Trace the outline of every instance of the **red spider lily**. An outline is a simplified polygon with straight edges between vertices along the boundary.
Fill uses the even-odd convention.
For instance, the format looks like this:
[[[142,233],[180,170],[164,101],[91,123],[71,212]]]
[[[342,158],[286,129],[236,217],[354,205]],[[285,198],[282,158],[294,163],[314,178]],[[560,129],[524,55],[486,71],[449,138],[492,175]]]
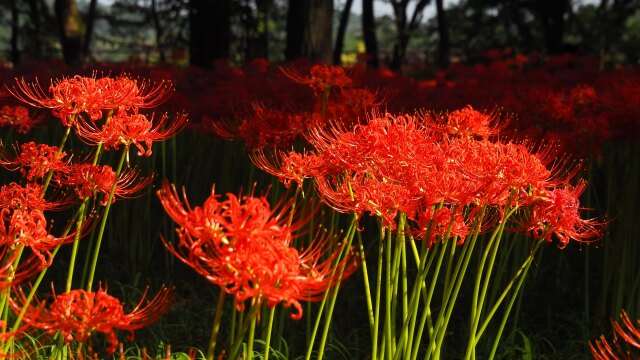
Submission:
[[[328,239],[319,239],[302,252],[291,246],[295,230],[304,225],[305,221],[299,219],[290,224],[285,212],[289,207],[288,203],[276,209],[271,208],[264,197],[245,196],[240,199],[229,193],[226,200],[220,201],[214,193],[207,199],[202,207],[191,208],[185,197],[183,205],[174,187],[165,182],[157,194],[169,216],[178,224],[179,243],[174,245],[165,242],[165,246],[178,258],[208,280],[236,298],[236,304],[239,309],[243,308],[245,300],[266,301],[271,308],[279,303],[295,308],[291,318],[298,319],[302,316],[301,300],[311,301],[318,300],[326,290],[338,282],[331,276],[334,266],[345,266],[345,278],[355,270],[357,264],[354,255],[347,256],[338,264],[333,264],[340,249],[326,255]]]
[[[88,144],[93,145],[100,143],[104,144],[105,149],[113,148],[118,149],[120,145],[135,145],[138,149],[138,155],[150,156],[152,153],[151,147],[153,142],[165,140],[173,136],[186,125],[187,118],[184,114],[180,114],[170,121],[168,115],[164,114],[156,122],[152,116],[151,120],[142,114],[128,114],[122,111],[119,111],[110,118],[108,123],[101,127],[96,126],[96,123],[84,121],[76,121],[75,126],[77,135]]]
[[[50,266],[52,258],[51,251],[59,245],[73,241],[75,233],[62,237],[55,237],[49,233],[48,223],[43,211],[60,208],[64,203],[48,202],[40,196],[41,192],[41,186],[34,184],[29,184],[25,187],[12,183],[0,188],[0,246],[15,248],[21,246],[29,248],[40,261],[40,268]]]
[[[24,187],[16,183],[12,183],[0,187],[0,208],[27,210],[38,210],[42,211],[53,210],[58,210],[65,207],[69,204],[69,200],[65,199],[50,201],[45,199],[41,196],[42,186],[36,183],[27,183]]]
[[[497,135],[500,131],[506,127],[507,123],[493,114],[485,114],[473,109],[471,105],[467,105],[465,108],[448,113],[446,116],[439,116],[435,115],[432,117],[437,128],[445,133],[456,136],[466,138],[471,138],[478,137],[484,139]]]
[[[307,85],[311,87],[316,95],[322,94],[326,90],[330,88],[342,88],[352,85],[352,79],[344,73],[344,68],[337,66],[328,66],[324,64],[318,64],[311,67],[309,76],[299,74],[298,72],[290,68],[281,67],[281,72],[290,79],[298,83]]]
[[[15,128],[18,133],[26,134],[28,132],[39,122],[30,116],[28,109],[22,106],[12,106],[4,105],[0,110],[0,126],[9,126]]]
[[[99,192],[105,195],[101,204],[106,205],[112,188],[115,182],[116,186],[112,203],[118,198],[129,198],[139,191],[146,187],[153,179],[152,177],[143,178],[139,180],[139,171],[132,169],[124,169],[116,180],[116,174],[112,167],[108,165],[76,164],[69,166],[66,172],[58,174],[57,181],[62,186],[74,187],[76,193],[80,199],[96,196]]]
[[[329,100],[326,110],[327,114],[327,118],[338,119],[348,127],[359,123],[361,120],[366,119],[367,115],[374,109],[377,109],[386,102],[377,94],[366,89],[352,88],[341,89],[337,95]],[[322,109],[316,109],[318,113]]]
[[[620,315],[622,325],[612,320],[611,323],[614,330],[612,344],[602,334],[599,339],[589,343],[591,353],[596,360],[627,360],[636,359],[640,351],[640,323],[634,324],[623,309]]]
[[[143,80],[140,81],[132,79],[125,75],[114,78],[108,77],[100,78],[96,80],[97,84],[110,96],[105,98],[103,107],[106,109],[122,109],[126,110],[131,109],[137,112],[138,108],[153,108],[165,102],[169,97],[173,91],[173,83],[169,81],[164,80],[157,84],[149,81]]]
[[[286,154],[278,150],[273,157],[265,153],[264,149],[257,149],[249,155],[253,163],[259,168],[279,178],[288,189],[292,181],[301,186],[305,178],[321,177],[325,169],[325,162],[313,152],[300,154],[294,151],[292,151]]]
[[[38,82],[28,83],[23,79],[16,79],[16,86],[9,90],[15,97],[32,106],[51,109],[54,116],[60,118],[64,126],[68,126],[74,116],[85,113],[94,121],[101,119],[104,110],[123,109],[132,109],[136,110],[141,107],[151,107],[165,101],[171,87],[164,83],[155,86],[145,83],[140,84],[136,81],[124,76],[113,79],[109,78],[84,77],[77,75],[76,76],[55,81],[50,85],[48,93],[44,91]]]
[[[68,344],[73,340],[82,343],[90,339],[93,334],[100,333],[105,334],[108,345],[106,352],[111,355],[116,349],[118,342],[115,330],[124,330],[129,332],[131,340],[134,335],[134,331],[148,326],[156,321],[169,309],[172,298],[172,292],[164,286],[155,297],[145,303],[146,291],[138,304],[128,313],[124,313],[124,308],[120,301],[102,289],[92,292],[81,290],[72,290],[68,293],[58,294],[54,291],[50,301],[40,301],[36,298],[26,308],[24,320],[30,327],[43,330],[48,334],[52,336],[59,332]],[[11,299],[10,304],[14,312],[20,312],[26,304],[26,297],[22,289],[16,288],[15,299]]]
[[[399,211],[409,214],[414,214],[420,202],[420,197],[402,184],[384,179],[377,179],[370,175],[356,172],[352,177],[337,180],[329,179],[316,179],[315,183],[320,197],[326,203],[339,212],[360,214],[367,213],[380,217],[385,225],[395,229],[395,219]]]
[[[12,171],[19,169],[24,177],[25,175],[28,181],[32,181],[36,178],[42,178],[51,171],[65,171],[68,161],[63,160],[66,156],[65,152],[59,152],[58,147],[45,144],[38,144],[34,142],[29,142],[20,145],[20,151],[14,146],[15,155],[11,156],[4,151],[4,147],[0,143],[0,164]]]
[[[0,246],[7,246],[13,248],[20,246],[29,247],[40,260],[40,269],[51,265],[52,257],[51,251],[59,245],[73,241],[75,234],[61,238],[57,238],[50,234],[47,228],[47,220],[43,212],[38,210],[27,211],[21,210],[11,210],[4,208],[0,210],[2,218],[2,224],[0,228]]]
[[[601,233],[602,224],[593,219],[584,220],[580,216],[580,204],[579,197],[586,188],[586,184],[584,181],[573,187],[566,187],[553,189],[541,195],[532,207],[528,230],[533,233],[536,237],[544,236],[550,242],[553,236],[557,237],[561,244],[560,247],[565,247],[571,239],[582,241],[587,241],[599,238]]]
[[[232,121],[204,119],[210,128],[217,136],[227,139],[241,139],[251,149],[258,149],[272,146],[278,148],[283,148],[290,147],[294,142],[314,121],[313,116],[305,114],[288,111],[273,109],[268,109],[260,105],[254,105],[251,110],[251,114],[243,117],[239,122]]]

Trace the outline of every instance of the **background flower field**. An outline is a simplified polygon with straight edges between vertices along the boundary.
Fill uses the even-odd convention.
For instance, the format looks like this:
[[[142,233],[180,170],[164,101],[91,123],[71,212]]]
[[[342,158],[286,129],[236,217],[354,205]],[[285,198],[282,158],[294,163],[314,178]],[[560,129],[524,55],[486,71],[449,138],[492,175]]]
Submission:
[[[318,182],[320,167],[335,165],[328,158],[336,148],[332,143],[353,133],[352,147],[377,120],[391,117],[385,135],[397,126],[414,126],[448,143],[465,137],[494,144],[518,144],[551,172],[550,184],[571,182],[568,192],[580,198],[578,220],[553,235],[526,225],[533,213],[513,220],[499,232],[493,267],[481,297],[489,305],[499,300],[504,288],[521,278],[504,327],[495,319],[486,331],[502,334],[499,348],[492,350],[494,336],[479,337],[469,314],[475,300],[473,271],[461,283],[460,294],[437,354],[444,359],[465,357],[469,332],[478,336],[470,357],[558,359],[587,358],[602,349],[639,351],[630,339],[637,339],[640,290],[638,251],[638,147],[640,76],[637,67],[601,71],[593,59],[573,56],[527,57],[506,51],[480,66],[453,65],[430,79],[415,80],[384,69],[376,70],[360,66],[341,68],[302,62],[274,64],[258,59],[242,67],[218,65],[214,70],[131,63],[96,65],[81,71],[56,70],[55,64],[34,63],[31,68],[3,69],[1,106],[3,185],[26,184],[29,167],[17,163],[22,143],[58,145],[68,129],[74,129],[64,147],[68,163],[93,160],[96,147],[104,147],[99,160],[129,176],[121,189],[83,192],[67,178],[52,177],[50,196],[61,210],[46,209],[47,230],[57,239],[52,247],[39,251],[55,253],[47,266],[25,264],[25,278],[5,279],[5,345],[15,339],[15,356],[78,356],[89,354],[142,357],[142,352],[158,358],[247,356],[247,351],[266,358],[265,342],[269,341],[271,358],[308,358],[357,359],[394,356],[375,346],[404,341],[404,335],[387,333],[384,316],[380,315],[380,341],[371,333],[373,321],[365,305],[376,287],[362,280],[382,270],[379,244],[406,243],[403,216],[408,215],[406,236],[412,236],[410,209],[392,202],[402,198],[399,188],[387,189],[390,204],[372,206],[370,201],[354,207],[344,187],[360,180]],[[318,269],[304,274],[319,287],[311,293],[272,295],[264,290],[242,298],[226,281],[212,279],[222,273],[195,262],[194,243],[180,251],[180,239],[212,239],[222,246],[206,256],[216,257],[229,239],[189,228],[200,206],[207,201],[232,201],[236,196],[240,211],[267,211],[269,229],[291,229],[283,243],[311,262],[296,267]],[[115,343],[95,328],[84,337],[63,338],[47,328],[34,326],[49,308],[47,300],[15,334],[10,327],[28,292],[41,270],[48,269],[37,290],[39,302],[54,290],[62,298],[73,258],[77,269],[71,283],[80,290],[90,277],[88,290],[102,288],[122,303],[125,313],[140,314],[140,325],[113,325],[113,329],[136,331],[134,339],[119,331]],[[82,125],[64,124],[70,115],[61,115],[53,88],[73,79],[107,79],[133,81],[135,88],[114,93],[117,105],[95,105],[101,119],[122,112],[145,115],[150,127],[140,133],[130,124],[129,139],[106,137],[85,106],[76,113]],[[464,237],[446,217],[437,239],[458,239],[461,250]],[[436,299],[446,294],[449,277],[436,277],[431,292]],[[4,210],[5,264],[14,246],[8,241],[9,210]],[[615,332],[609,319],[617,320],[624,309],[633,323]],[[389,144],[415,148],[408,132]],[[478,244],[488,244],[491,229],[478,228]],[[485,262],[479,250],[468,257],[472,269]],[[87,207],[85,226],[72,216],[82,206]],[[409,257],[406,281],[418,278]],[[386,139],[369,146],[384,155]],[[416,233],[417,247],[436,249],[438,240],[424,246]],[[403,295],[386,294],[380,304],[395,298],[401,303]],[[231,205],[219,205],[223,220],[237,215],[225,215]],[[414,350],[426,357],[429,340]],[[344,279],[337,280],[330,268],[344,270]],[[470,121],[484,121],[481,126],[463,131]],[[337,180],[353,169],[336,169]],[[526,278],[514,276],[527,263]],[[263,199],[258,207],[250,207],[250,198]],[[395,311],[403,315],[408,305],[398,304]],[[34,176],[42,186],[48,172]],[[211,324],[219,324],[217,335],[212,337]],[[535,170],[523,164],[526,178]],[[71,235],[60,235],[72,223]],[[486,223],[496,225],[496,212]],[[473,236],[472,218],[466,225]],[[532,238],[544,239],[537,248]],[[132,95],[132,105],[121,106]],[[496,314],[504,314],[506,301]],[[333,289],[324,300],[324,289]]]

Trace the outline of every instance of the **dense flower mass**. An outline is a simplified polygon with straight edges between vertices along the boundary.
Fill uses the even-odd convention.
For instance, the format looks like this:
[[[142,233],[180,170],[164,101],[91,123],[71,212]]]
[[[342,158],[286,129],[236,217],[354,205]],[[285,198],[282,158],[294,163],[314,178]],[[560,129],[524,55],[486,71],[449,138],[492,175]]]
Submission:
[[[114,352],[118,343],[116,330],[126,330],[133,338],[134,331],[145,327],[157,321],[170,307],[173,293],[167,288],[162,288],[156,296],[145,303],[145,295],[140,301],[129,313],[125,313],[123,305],[118,299],[108,294],[104,288],[96,291],[74,290],[61,294],[54,293],[49,301],[36,301],[27,305],[27,299],[21,290],[16,291],[16,298],[11,300],[11,305],[14,311],[18,312],[26,306],[24,320],[30,327],[43,330],[52,337],[59,332],[67,344],[73,340],[83,343],[91,338],[92,334],[99,333],[105,334],[108,346],[106,350],[109,354]]]
[[[479,213],[474,209],[482,207],[493,209],[503,218],[506,209],[519,209],[519,214],[530,216],[537,225],[531,225],[530,231],[550,240],[554,233],[564,247],[570,239],[583,240],[599,237],[599,225],[594,221],[581,219],[579,215],[579,191],[564,191],[576,173],[576,168],[553,162],[553,151],[544,148],[535,154],[524,144],[489,140],[503,124],[493,123],[490,116],[467,107],[462,110],[450,112],[445,119],[428,114],[395,116],[374,114],[366,124],[358,125],[351,130],[337,125],[316,129],[308,134],[307,139],[314,149],[302,154],[296,152],[278,153],[273,157],[262,151],[254,152],[253,158],[256,165],[277,176],[286,183],[293,181],[300,183],[306,178],[312,178],[320,196],[335,209],[342,212],[368,213],[380,217],[386,226],[395,227],[398,212],[406,214],[409,220],[419,223],[422,230],[428,222],[425,218],[425,209],[441,206],[456,210],[451,217],[455,230],[451,234],[465,238],[464,224],[473,220],[468,216]],[[565,212],[553,211],[560,208]]]
[[[331,276],[334,266],[345,266],[344,278],[352,273],[357,265],[354,256],[350,255],[342,259],[338,265],[332,264],[341,248],[339,247],[332,253],[327,254],[327,239],[319,239],[302,252],[291,245],[296,231],[303,224],[299,222],[290,223],[285,213],[289,205],[284,205],[278,210],[272,209],[264,197],[245,196],[240,198],[228,193],[226,201],[213,194],[200,206],[190,207],[185,197],[183,204],[174,187],[165,182],[157,194],[169,216],[180,226],[178,230],[179,240],[176,245],[165,242],[165,246],[177,257],[211,282],[219,286],[226,292],[235,296],[238,308],[243,308],[245,299],[253,299],[258,302],[265,301],[271,308],[280,303],[295,308],[291,318],[298,319],[303,315],[300,301],[316,301],[326,289],[337,282]]]

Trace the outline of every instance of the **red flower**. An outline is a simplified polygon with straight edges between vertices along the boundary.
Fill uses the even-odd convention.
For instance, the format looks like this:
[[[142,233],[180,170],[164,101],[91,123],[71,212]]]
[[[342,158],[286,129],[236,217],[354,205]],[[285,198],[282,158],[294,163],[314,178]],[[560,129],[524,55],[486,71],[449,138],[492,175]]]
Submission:
[[[66,172],[59,174],[57,180],[60,185],[75,187],[76,194],[82,199],[89,197],[95,196],[99,193],[104,193],[104,198],[101,204],[106,205],[113,184],[116,183],[116,187],[112,201],[113,202],[118,198],[128,198],[148,185],[153,180],[152,177],[143,178],[141,181],[137,181],[139,172],[131,169],[127,169],[121,172],[120,176],[116,179],[115,171],[108,165],[77,164],[69,166]]]
[[[155,106],[168,98],[168,94],[171,87],[164,83],[154,86],[147,83],[139,83],[125,76],[115,78],[108,78],[84,77],[76,75],[76,76],[55,81],[50,85],[48,93],[44,91],[37,81],[30,84],[23,79],[16,80],[16,87],[10,89],[13,95],[22,101],[35,107],[48,108],[52,110],[53,115],[61,119],[64,126],[68,126],[74,116],[85,113],[94,121],[101,119],[104,110],[125,109],[132,109],[136,112],[138,108]]]
[[[0,164],[11,171],[19,169],[24,177],[25,175],[27,180],[31,181],[35,178],[42,178],[51,171],[64,171],[68,165],[63,160],[66,155],[65,151],[58,154],[59,150],[58,147],[45,144],[38,144],[34,142],[29,142],[20,145],[20,152],[18,152],[14,145],[15,155],[11,156],[4,152],[4,148],[0,143]]]
[[[103,143],[106,149],[113,148],[118,149],[120,145],[135,145],[138,149],[138,155],[150,156],[152,152],[151,148],[153,141],[161,141],[169,138],[185,126],[187,119],[184,114],[178,115],[173,121],[169,121],[168,115],[164,114],[155,122],[153,118],[149,119],[144,115],[140,114],[128,114],[120,110],[112,116],[106,124],[100,128],[94,122],[82,121],[75,122],[77,135],[83,140],[91,145]]]
[[[163,287],[156,296],[145,304],[146,292],[136,307],[128,313],[124,312],[123,306],[119,300],[109,295],[103,289],[93,292],[82,290],[74,290],[59,295],[54,292],[50,301],[39,301],[35,299],[27,308],[23,320],[31,327],[43,330],[48,334],[52,336],[59,332],[68,343],[74,340],[82,343],[90,339],[93,334],[97,332],[105,334],[108,345],[106,352],[111,355],[115,350],[118,343],[115,330],[124,330],[130,332],[130,338],[133,338],[134,331],[146,327],[159,319],[169,308],[172,297],[170,290]],[[26,298],[21,289],[16,292],[16,299],[11,299],[11,307],[17,313],[25,306]]]
[[[29,113],[28,109],[22,106],[12,106],[4,105],[0,110],[0,126],[10,126],[15,128],[18,133],[26,134],[29,131],[39,122],[31,117]]]
[[[563,187],[577,174],[578,166],[567,166],[563,160],[554,156],[554,147],[542,145],[537,153],[530,150],[525,144],[493,142],[486,138],[500,127],[490,124],[490,116],[481,114],[469,107],[449,115],[454,123],[456,136],[448,136],[449,125],[440,125],[427,115],[404,115],[398,116],[373,114],[368,123],[357,125],[349,130],[335,123],[326,128],[314,128],[305,136],[314,149],[305,153],[277,153],[272,157],[263,151],[254,152],[252,159],[257,166],[278,177],[287,184],[293,181],[300,183],[306,178],[312,178],[320,196],[328,205],[341,212],[362,214],[367,213],[380,217],[385,225],[394,228],[398,212],[402,212],[423,231],[427,223],[433,220],[442,227],[448,223],[448,219],[432,219],[434,214],[425,214],[424,210],[440,203],[450,208],[471,209],[486,205],[503,215],[506,208],[527,207],[535,203],[542,206],[538,200]],[[580,239],[598,235],[592,222],[580,219],[577,213],[570,219],[565,215],[563,220],[546,218],[541,221],[560,237],[564,245],[569,238]],[[452,234],[462,237],[467,231],[464,219],[456,215]]]
[[[471,105],[467,105],[466,107],[460,110],[456,110],[446,115],[446,120],[436,115],[434,119],[436,123],[434,126],[444,132],[453,135],[465,138],[470,138],[479,137],[486,140],[488,137],[497,135],[501,129],[505,127],[506,123],[498,123],[498,118],[494,115],[485,114],[473,109]]]
[[[600,237],[602,224],[593,219],[584,220],[580,216],[580,212],[583,208],[580,207],[579,197],[586,187],[586,182],[580,182],[577,186],[552,189],[540,197],[536,203],[534,203],[529,221],[529,230],[536,237],[544,236],[550,242],[553,236],[557,237],[561,244],[560,246],[564,247],[573,239],[579,241],[586,241],[595,239]]]
[[[25,210],[38,210],[43,211],[60,209],[64,207],[68,204],[68,200],[52,201],[48,201],[41,197],[42,187],[41,185],[34,183],[27,183],[24,187],[12,182],[11,184],[5,185],[0,188],[0,208],[18,209]]]
[[[75,237],[75,232],[64,237],[56,237],[50,234],[44,211],[61,207],[64,203],[48,202],[40,196],[42,188],[38,185],[32,184],[22,187],[14,183],[0,187],[0,245],[14,249],[20,245],[29,248],[40,261],[40,269],[50,265],[52,258],[51,251],[58,246],[72,241]]]
[[[302,75],[289,68],[281,68],[282,73],[289,78],[294,81],[301,84],[305,84],[311,87],[317,95],[322,93],[332,87],[339,88],[343,88],[351,85],[353,80],[345,74],[344,68],[337,66],[328,66],[324,64],[317,64],[310,68],[310,76]]]
[[[313,122],[306,118],[310,115],[281,110],[272,109],[268,109],[260,105],[255,105],[251,107],[250,114],[243,116],[239,122],[222,120],[216,120],[206,119],[210,129],[218,136],[227,139],[241,139],[250,149],[256,149],[268,147],[284,148],[290,147],[293,143]]]
[[[634,324],[623,309],[620,315],[622,325],[611,320],[611,323],[614,330],[613,334],[614,336],[611,344],[603,334],[599,339],[589,343],[589,347],[595,360],[609,360],[636,359],[640,354],[640,327],[638,321]]]
[[[169,251],[212,283],[218,285],[226,292],[235,296],[237,308],[243,308],[245,300],[266,301],[271,308],[279,303],[295,308],[291,318],[298,319],[302,316],[301,300],[311,301],[319,299],[321,294],[336,282],[331,276],[333,263],[340,249],[331,254],[325,254],[328,239],[319,239],[305,250],[300,252],[292,246],[292,240],[296,237],[295,232],[306,221],[298,220],[290,224],[285,212],[289,207],[289,203],[272,210],[264,197],[245,196],[239,199],[234,194],[227,194],[227,200],[220,201],[214,193],[207,199],[202,207],[190,207],[185,197],[183,205],[174,187],[165,182],[158,193],[161,203],[170,216],[178,225],[179,242],[175,244],[164,243]],[[356,269],[355,256],[349,255],[334,266],[345,266],[345,278]]]

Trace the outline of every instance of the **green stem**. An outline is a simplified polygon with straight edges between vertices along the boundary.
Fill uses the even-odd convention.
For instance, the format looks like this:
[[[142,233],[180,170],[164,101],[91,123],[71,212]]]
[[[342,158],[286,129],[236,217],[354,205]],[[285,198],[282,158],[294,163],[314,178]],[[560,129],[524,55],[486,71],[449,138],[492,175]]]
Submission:
[[[484,206],[475,217],[471,239],[466,240],[455,270],[451,279],[454,283],[453,287],[447,286],[448,291],[445,291],[445,295],[443,299],[443,304],[444,308],[440,310],[433,329],[429,329],[430,339],[425,359],[430,359],[433,354],[438,359],[446,330],[462,283],[476,243],[478,238],[484,217],[485,211]],[[416,352],[413,356],[414,360],[417,356]],[[423,326],[424,321],[421,321],[421,326]],[[415,348],[417,351],[417,342]]]
[[[247,350],[245,359],[250,360],[253,358],[253,349],[255,334],[256,320],[257,316],[253,316],[251,319],[250,323],[249,332],[249,336],[247,346]]]
[[[323,312],[327,303],[327,301],[331,292],[332,288],[330,287],[324,292],[322,302],[321,300],[316,319],[313,329],[310,334],[307,346],[307,352],[304,360],[310,360],[315,340],[320,324],[322,317]],[[351,222],[349,227],[348,227],[346,236],[348,239],[352,239],[357,226],[357,215],[354,214]],[[335,277],[338,270],[336,266],[332,271],[331,277],[332,281]],[[336,260],[336,263],[339,263],[342,258],[342,251],[340,255]],[[330,322],[330,318],[328,318],[325,324],[327,327]],[[337,287],[335,287],[335,293],[337,296]]]
[[[325,324],[319,346],[318,353],[318,359],[323,359],[325,347],[332,318],[333,311],[336,301],[342,279],[347,263],[345,262],[338,270],[337,277],[332,277],[332,284],[335,278],[335,285],[331,288],[327,289],[327,293],[333,289],[325,318]],[[353,225],[348,233],[347,240],[336,263],[339,264],[351,250],[351,245],[356,231],[357,223],[357,215],[354,214],[352,225]]]
[[[216,343],[220,325],[221,315],[222,315],[225,296],[226,294],[223,289],[220,289],[214,317],[210,339],[207,352],[207,360],[213,360],[215,352]]]
[[[234,341],[232,349],[230,353],[229,359],[237,359],[238,352],[242,343],[243,336],[252,322],[253,324],[260,304],[253,303],[250,310],[243,322],[239,330],[238,335]]]
[[[378,354],[377,350],[378,344],[378,336],[380,325],[380,318],[381,296],[382,282],[383,260],[385,255],[384,246],[384,228],[380,227],[380,231],[378,245],[378,258],[377,265],[376,288],[375,298],[374,321],[372,336],[372,360],[377,360]],[[382,351],[379,357],[384,358]]]
[[[393,333],[391,317],[391,303],[392,281],[391,277],[392,261],[391,256],[392,252],[391,235],[390,231],[387,228],[386,232],[385,243],[387,255],[385,258],[385,269],[386,273],[385,278],[386,279],[385,286],[385,315],[384,336],[386,348],[386,359],[392,359],[393,349],[392,343]]]
[[[89,276],[86,289],[91,292],[93,282],[98,258],[106,224],[109,213],[114,197],[117,186],[118,177],[119,177],[129,150],[129,145],[125,145],[116,170],[114,179],[102,217],[94,250],[91,266],[89,270]]]
[[[499,328],[494,340],[490,357],[491,360],[495,355],[496,350],[510,312],[522,286],[526,277],[526,275],[538,251],[545,241],[546,239],[542,238],[537,241],[535,246],[525,261],[510,281],[488,314],[482,325],[475,336],[476,345],[486,329],[490,321],[497,311],[497,310],[517,280],[517,283],[512,294],[509,302],[506,308]]]
[[[505,215],[500,224],[493,233],[488,243],[478,268],[472,301],[472,322],[470,330],[470,336],[469,345],[466,352],[465,359],[475,358],[475,345],[476,341],[475,338],[480,320],[488,287],[490,282],[493,266],[504,228],[508,219],[517,209],[517,207],[505,209]],[[482,282],[482,288],[479,287]]]
[[[73,244],[69,267],[66,285],[66,291],[68,294],[71,290],[76,258],[78,250],[80,237],[82,232],[83,223],[85,218],[85,211],[89,198],[85,198],[82,203],[79,209],[78,208],[79,217],[76,224],[76,233]]]
[[[275,315],[275,306],[270,309],[267,328],[267,333],[265,339],[265,341],[264,360],[268,360],[269,358],[270,348],[270,344],[272,331],[273,323]]]

